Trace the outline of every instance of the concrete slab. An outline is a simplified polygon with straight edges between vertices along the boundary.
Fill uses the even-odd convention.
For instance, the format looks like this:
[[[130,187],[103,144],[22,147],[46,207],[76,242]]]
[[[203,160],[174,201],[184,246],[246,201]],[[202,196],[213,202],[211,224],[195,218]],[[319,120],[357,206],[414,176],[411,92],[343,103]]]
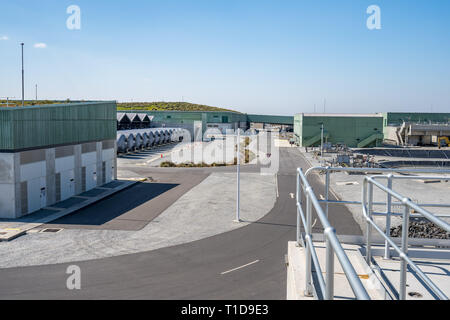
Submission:
[[[288,293],[287,300],[308,300],[312,298],[304,296],[305,284],[305,259],[306,261],[305,248],[297,246],[296,242],[288,242]],[[378,300],[385,300],[385,289],[368,266],[360,253],[360,246],[356,245],[342,244],[343,248],[371,299]],[[356,299],[354,294],[340,263],[336,255],[335,257],[334,282],[334,300],[352,300]],[[314,242],[321,270],[324,278],[326,277],[325,267],[326,257],[326,250],[325,243]]]
[[[450,250],[440,249],[420,248],[414,248],[415,252],[410,252],[410,257],[417,265],[439,288],[445,294],[450,298]],[[397,257],[387,260],[380,256],[375,256],[374,259],[381,272],[384,276],[394,296],[398,298],[398,293],[400,281],[400,259]],[[407,300],[434,300],[438,297],[432,292],[412,269],[408,267],[407,280]]]
[[[207,178],[182,196],[143,228],[137,231],[77,229],[66,229],[56,234],[38,233],[33,233],[9,243],[0,243],[0,267],[5,268],[10,267],[60,263],[95,259],[153,250],[199,240],[242,227],[265,216],[273,207],[276,200],[275,180],[273,176],[263,176],[258,173],[241,173],[241,218],[246,221],[242,223],[233,222],[235,215],[236,177],[235,173],[226,173],[218,172],[212,174]],[[164,173],[151,173],[153,181],[157,183],[163,181]],[[137,226],[141,222],[138,218],[128,222],[131,227]],[[179,180],[180,174],[171,173],[173,181]],[[198,176],[198,171],[192,171],[191,176]],[[166,201],[157,201],[164,204]]]
[[[26,234],[30,230],[38,227],[67,215],[68,215],[118,192],[119,192],[133,185],[136,182],[130,181],[116,181],[116,187],[88,199],[73,197],[51,207],[47,207],[25,217],[18,219],[0,219],[0,241],[10,241],[17,238],[18,236]]]
[[[68,199],[64,201],[63,201],[51,206],[50,208],[54,208],[67,209],[71,207],[79,204],[86,201],[86,199],[82,198],[74,197],[72,197]]]

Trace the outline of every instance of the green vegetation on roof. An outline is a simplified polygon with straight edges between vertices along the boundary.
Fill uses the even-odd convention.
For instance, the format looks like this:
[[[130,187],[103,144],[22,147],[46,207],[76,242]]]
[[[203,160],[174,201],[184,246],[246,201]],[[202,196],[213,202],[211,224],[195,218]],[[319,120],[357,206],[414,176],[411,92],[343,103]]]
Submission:
[[[117,109],[121,111],[133,110],[138,111],[138,110],[145,111],[214,111],[218,112],[222,111],[231,112],[239,112],[229,109],[215,107],[204,105],[185,102],[136,102],[130,103],[117,103],[118,108]],[[72,101],[68,99],[66,100],[37,100],[39,101],[31,100],[25,101],[25,106],[37,106],[66,103],[81,102],[86,102],[84,101]],[[8,104],[10,107],[21,106],[22,104],[21,100],[9,100]],[[0,107],[6,107],[7,101],[4,99],[0,101]]]
[[[135,103],[118,103],[118,110],[123,111],[131,110],[154,111],[222,111],[237,112],[233,110],[215,107],[204,105],[188,103],[189,102],[137,102]]]
[[[28,106],[49,105],[67,103],[78,102],[80,101],[72,101],[68,99],[66,100],[29,100],[24,101],[24,106]],[[10,100],[8,101],[5,99],[1,100],[0,101],[0,107],[7,107],[7,103],[9,107],[22,106],[22,101],[20,100]]]

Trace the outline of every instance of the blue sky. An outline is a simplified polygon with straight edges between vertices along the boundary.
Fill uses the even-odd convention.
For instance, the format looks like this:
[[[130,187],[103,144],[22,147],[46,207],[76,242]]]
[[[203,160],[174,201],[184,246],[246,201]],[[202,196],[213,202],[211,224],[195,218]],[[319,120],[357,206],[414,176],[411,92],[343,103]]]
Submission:
[[[450,1],[434,0],[396,0],[382,1],[344,0],[340,1],[310,0],[281,1],[251,0],[138,0],[122,1],[92,0],[13,0],[0,0],[0,96],[20,96],[20,42],[25,42],[26,98],[33,99],[35,83],[39,84],[39,98],[60,99],[112,99],[120,101],[185,101],[235,109],[243,112],[290,115],[301,112],[321,111],[326,98],[326,112],[426,111],[450,112]],[[81,30],[66,29],[67,7],[73,3],[81,7]],[[381,8],[381,30],[367,30],[367,7],[373,3]],[[44,43],[46,48],[34,48],[37,43]]]

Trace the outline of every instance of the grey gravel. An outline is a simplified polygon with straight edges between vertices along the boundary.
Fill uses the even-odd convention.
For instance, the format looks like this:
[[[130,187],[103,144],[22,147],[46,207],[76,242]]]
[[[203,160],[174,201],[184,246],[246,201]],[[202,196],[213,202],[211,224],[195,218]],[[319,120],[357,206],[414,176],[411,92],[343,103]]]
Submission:
[[[408,237],[415,238],[438,239],[450,239],[450,233],[446,231],[432,223],[424,220],[411,220],[410,223],[408,233]],[[402,237],[402,225],[390,229],[390,233],[392,237]]]

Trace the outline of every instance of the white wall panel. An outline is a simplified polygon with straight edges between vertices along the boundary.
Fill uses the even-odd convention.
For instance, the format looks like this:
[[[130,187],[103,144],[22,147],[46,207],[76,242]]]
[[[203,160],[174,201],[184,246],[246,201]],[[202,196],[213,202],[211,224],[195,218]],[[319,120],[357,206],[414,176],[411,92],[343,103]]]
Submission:
[[[95,162],[94,164],[93,164],[86,166],[86,191],[96,187],[97,185],[97,172],[96,174],[97,167]]]
[[[38,210],[46,206],[46,189],[42,189],[46,187],[45,182],[45,178],[35,178],[37,179],[28,180],[28,187],[27,191],[28,199],[28,212],[30,213]]]
[[[82,154],[81,158],[82,160],[82,166],[87,166],[91,164],[96,164],[97,160],[97,155],[96,151],[94,152],[86,153]]]
[[[35,179],[41,177],[45,177],[46,175],[46,162],[44,161],[39,161],[41,162],[37,162],[21,165],[21,179],[20,181],[22,182]]]
[[[75,187],[74,174],[74,170],[72,169],[73,170],[69,170],[61,172],[61,201],[65,200],[75,195]]]
[[[3,218],[15,218],[15,185],[13,184],[0,184],[0,217]]]
[[[14,183],[14,154],[0,153],[0,183]]]
[[[58,173],[66,171],[71,170],[74,168],[75,164],[75,157],[73,156],[69,156],[67,157],[59,158],[55,159],[55,172]]]
[[[114,159],[115,155],[115,150],[113,149],[107,149],[102,151],[102,159],[103,161],[110,160]]]

